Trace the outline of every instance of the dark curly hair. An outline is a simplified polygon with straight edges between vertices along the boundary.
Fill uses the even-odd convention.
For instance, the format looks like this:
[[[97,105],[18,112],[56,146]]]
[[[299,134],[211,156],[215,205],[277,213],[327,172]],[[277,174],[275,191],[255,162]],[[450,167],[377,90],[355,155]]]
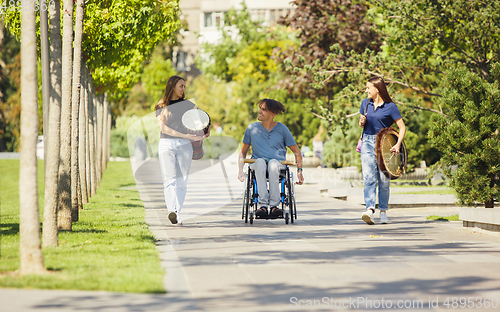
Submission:
[[[283,104],[278,101],[271,99],[264,98],[264,99],[259,100],[257,104],[259,107],[264,103],[265,103],[268,110],[275,114],[281,114],[287,111]]]

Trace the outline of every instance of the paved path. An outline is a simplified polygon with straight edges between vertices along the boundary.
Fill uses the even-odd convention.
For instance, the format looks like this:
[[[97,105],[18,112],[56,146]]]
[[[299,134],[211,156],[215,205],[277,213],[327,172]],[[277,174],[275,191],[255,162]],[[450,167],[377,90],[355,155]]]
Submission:
[[[167,291],[178,291],[194,301],[194,305],[205,311],[256,311],[335,310],[334,305],[349,303],[350,308],[364,307],[363,298],[368,298],[374,305],[391,302],[394,308],[399,302],[408,305],[421,303],[428,309],[430,300],[444,310],[447,297],[452,304],[453,297],[485,297],[500,299],[500,238],[463,229],[460,222],[427,222],[425,217],[432,214],[449,215],[457,213],[458,208],[434,208],[392,209],[389,214],[391,224],[368,226],[359,219],[363,206],[320,196],[316,185],[305,185],[296,187],[299,219],[292,225],[285,225],[283,220],[256,220],[252,226],[241,221],[241,199],[226,203],[220,198],[228,198],[228,188],[238,194],[238,185],[230,184],[230,189],[216,165],[190,176],[189,194],[186,200],[185,211],[200,209],[198,205],[204,201],[214,205],[219,198],[220,208],[205,213],[184,221],[182,226],[172,226],[168,220],[161,196],[161,184],[157,184],[139,183],[139,189],[145,202],[149,221],[155,234],[162,239],[159,246],[164,249],[163,255],[171,262],[166,264],[168,272],[166,279]],[[230,181],[236,178],[236,167],[227,162],[224,167]],[[156,173],[152,164],[150,170],[151,183]],[[314,305],[307,308],[298,308],[309,304]]]
[[[164,295],[147,295],[94,292],[14,290],[0,290],[0,311],[313,311],[366,310],[366,306],[379,310],[393,310],[399,306],[406,311],[426,310],[431,311],[448,310],[460,306],[459,300],[471,300],[466,311],[492,311],[498,309],[479,307],[479,298],[495,298],[494,304],[500,306],[500,237],[462,228],[461,222],[427,222],[425,217],[432,214],[449,215],[457,213],[458,209],[453,207],[441,208],[436,207],[393,209],[389,211],[390,224],[367,226],[360,218],[363,207],[355,203],[319,196],[317,185],[296,186],[298,219],[295,224],[285,225],[283,220],[256,220],[252,226],[241,221],[241,200],[242,184],[236,180],[236,166],[229,161],[219,164],[194,163],[184,210],[182,226],[171,225],[167,218],[158,166],[154,159],[143,164],[135,166],[137,185],[146,209],[146,219],[157,238],[163,264],[167,271],[165,282],[168,293]]]

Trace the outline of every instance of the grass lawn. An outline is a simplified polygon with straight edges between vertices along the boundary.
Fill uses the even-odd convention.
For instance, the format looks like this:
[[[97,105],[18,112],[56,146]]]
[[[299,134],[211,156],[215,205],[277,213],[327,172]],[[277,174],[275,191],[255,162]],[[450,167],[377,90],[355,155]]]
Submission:
[[[128,292],[164,293],[163,280],[164,271],[161,267],[155,240],[144,219],[144,207],[137,190],[133,188],[135,184],[129,162],[109,162],[96,193],[80,212],[80,220],[73,224],[73,232],[59,232],[59,247],[43,248],[44,266],[50,270],[50,274],[21,276],[9,273],[19,268],[19,160],[0,160],[0,202],[1,228],[0,287],[60,289],[97,290]],[[39,195],[40,221],[43,215],[43,161],[39,161]]]
[[[445,195],[452,194],[450,195],[455,195],[456,193],[454,189],[450,188],[435,189],[425,186],[427,187],[422,187],[422,190],[416,190],[405,192],[398,192],[394,194],[430,194]]]
[[[459,221],[459,215],[457,214],[453,215],[447,216],[441,216],[433,215],[429,216],[426,218],[427,220],[442,221]]]

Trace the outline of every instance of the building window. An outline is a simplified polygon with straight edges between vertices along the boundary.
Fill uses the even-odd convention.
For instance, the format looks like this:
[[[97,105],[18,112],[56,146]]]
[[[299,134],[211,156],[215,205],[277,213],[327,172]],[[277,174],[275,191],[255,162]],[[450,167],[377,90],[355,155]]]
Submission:
[[[266,10],[264,9],[251,9],[250,12],[251,20],[255,22],[261,23],[265,21],[266,19]]]
[[[294,9],[290,10],[291,9],[270,9],[269,12],[269,20],[267,21],[269,26],[272,26],[277,24],[280,20],[283,17],[287,14],[290,13],[292,16],[294,13]]]
[[[204,13],[204,27],[212,27],[212,14],[211,12],[209,13]]]
[[[204,27],[223,27],[224,25],[224,18],[227,14],[227,12],[205,12],[204,15]]]

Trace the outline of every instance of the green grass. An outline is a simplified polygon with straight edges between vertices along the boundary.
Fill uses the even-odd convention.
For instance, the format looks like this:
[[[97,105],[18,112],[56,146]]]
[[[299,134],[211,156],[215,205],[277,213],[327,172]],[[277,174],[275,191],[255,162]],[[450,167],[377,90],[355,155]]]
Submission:
[[[52,273],[48,274],[21,276],[17,274],[5,274],[19,269],[19,188],[18,184],[19,160],[0,160],[1,257],[0,262],[0,287],[60,289],[97,290],[128,292],[164,293],[163,280],[164,271],[161,267],[155,240],[144,219],[144,207],[137,190],[125,188],[135,185],[129,162],[109,162],[96,194],[90,200],[80,212],[80,220],[73,224],[73,232],[59,232],[59,247],[43,248],[44,264]],[[40,216],[42,216],[43,196],[43,162],[39,162],[39,180]]]
[[[424,190],[426,189],[415,191],[401,192],[393,193],[396,194],[429,194],[446,195],[451,194],[453,195],[457,193],[453,190],[455,189],[447,188],[445,189],[432,189]]]
[[[449,216],[441,216],[433,215],[429,216],[426,218],[427,220],[442,221],[459,221],[459,215],[457,214]]]

